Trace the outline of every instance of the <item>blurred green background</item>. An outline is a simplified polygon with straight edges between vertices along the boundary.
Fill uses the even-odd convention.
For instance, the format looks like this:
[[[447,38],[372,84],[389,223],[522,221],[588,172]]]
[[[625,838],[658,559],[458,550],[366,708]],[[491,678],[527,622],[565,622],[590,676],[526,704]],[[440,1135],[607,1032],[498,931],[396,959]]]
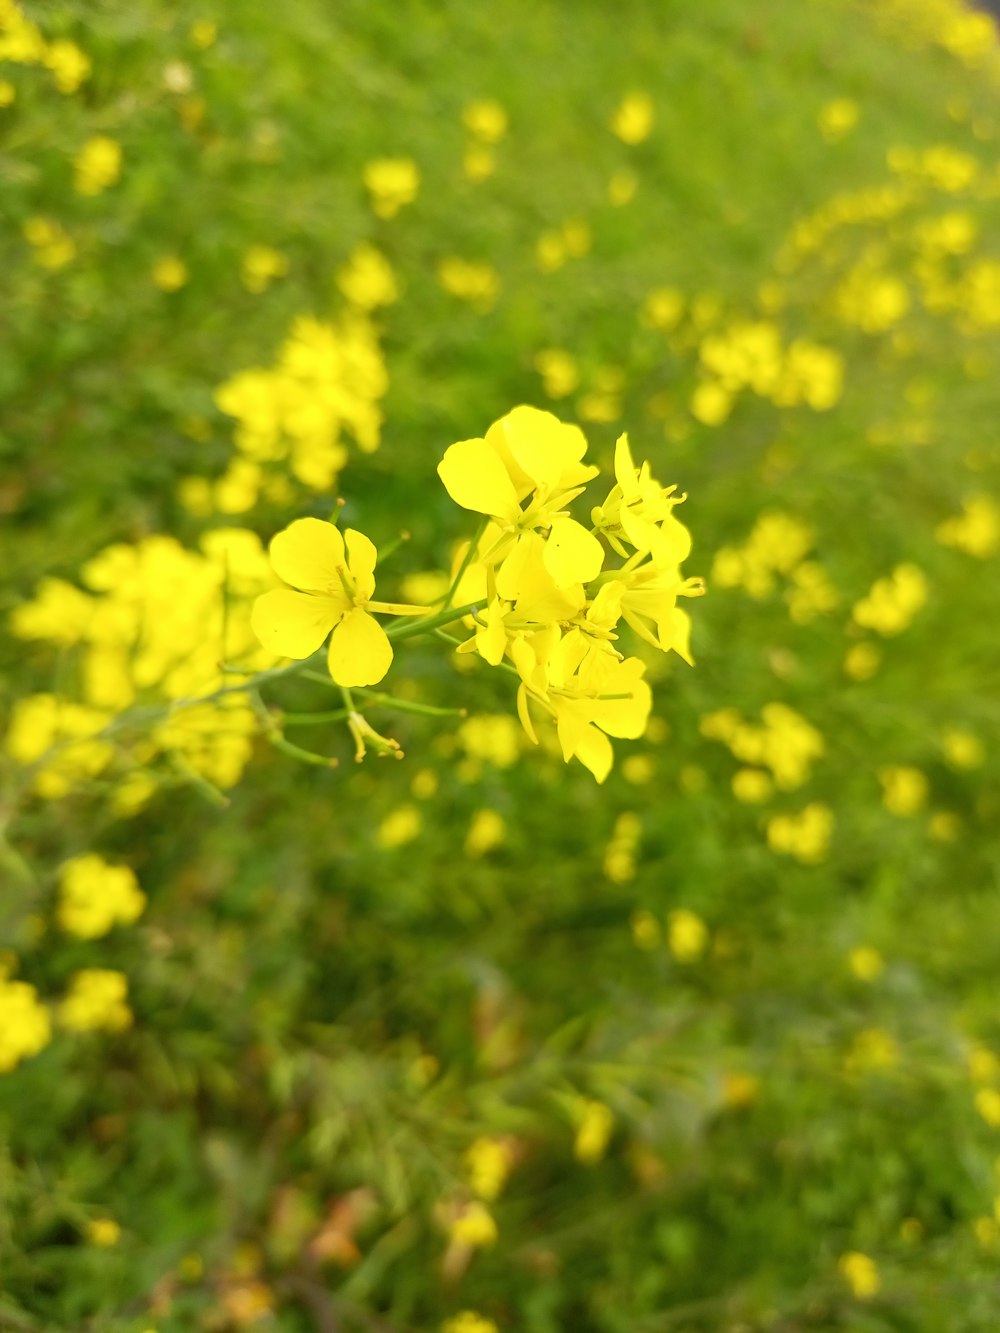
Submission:
[[[168,4],[0,3],[0,403],[0,712],[0,1329],[18,1333],[181,1333],[262,1327],[297,1333],[599,1333],[994,1332],[1000,1323],[1000,1073],[996,576],[1000,399],[1000,49],[992,20],[951,0],[539,3]],[[236,705],[167,735],[164,702],[199,692],[197,672],[251,649],[245,622],[268,538],[298,516],[342,513],[380,546],[380,595],[417,600],[472,528],[434,475],[441,454],[523,401],[581,424],[606,475],[620,431],[663,484],[679,484],[707,597],[691,604],[695,663],[651,664],[656,714],[643,741],[620,742],[606,783],[521,735],[510,679],[431,640],[401,651],[385,690],[468,718],[371,710],[407,755],[357,765],[342,721],[282,729],[278,709],[321,713],[339,702],[320,681],[277,679],[261,687],[264,714]],[[108,641],[161,623],[160,658],[90,652],[95,623]],[[288,743],[340,765],[298,761]]]

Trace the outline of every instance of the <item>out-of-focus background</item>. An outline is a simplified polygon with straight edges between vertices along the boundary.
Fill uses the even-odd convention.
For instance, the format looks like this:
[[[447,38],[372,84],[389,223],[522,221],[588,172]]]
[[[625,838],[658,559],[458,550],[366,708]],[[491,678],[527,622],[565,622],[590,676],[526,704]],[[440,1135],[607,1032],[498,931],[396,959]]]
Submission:
[[[0,548],[0,745],[0,1330],[12,1333],[181,1333],[271,1328],[294,1333],[801,1333],[994,1333],[1000,1323],[1000,1094],[997,583],[1000,390],[1000,48],[993,18],[951,0],[623,0],[623,4],[457,3],[36,3],[0,0]],[[650,666],[657,704],[645,738],[621,743],[605,784],[522,733],[511,679],[432,640],[402,655],[385,686],[406,701],[468,716],[370,711],[407,754],[353,764],[353,744],[323,679],[272,680],[254,704],[237,689],[195,709],[169,705],[226,686],[219,661],[254,662],[247,607],[267,580],[266,541],[297,516],[342,513],[380,546],[380,595],[423,601],[471,528],[434,475],[441,454],[521,402],[579,423],[606,472],[621,431],[663,484],[678,484],[708,596],[692,604],[694,669],[675,657]]]

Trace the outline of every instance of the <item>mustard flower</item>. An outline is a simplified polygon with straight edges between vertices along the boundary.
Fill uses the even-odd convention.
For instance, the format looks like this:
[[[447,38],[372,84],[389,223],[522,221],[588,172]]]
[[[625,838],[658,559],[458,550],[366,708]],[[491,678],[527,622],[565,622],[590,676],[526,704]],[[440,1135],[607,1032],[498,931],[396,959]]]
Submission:
[[[423,613],[425,609],[373,601],[377,550],[364,534],[349,528],[343,536],[335,526],[312,517],[297,520],[271,540],[269,551],[272,568],[290,587],[268,591],[256,600],[251,616],[251,626],[265,648],[279,656],[302,659],[317,651],[332,631],[328,654],[329,671],[335,683],[347,687],[373,685],[384,679],[393,658],[392,644],[371,611],[402,615]]]
[[[484,438],[461,441],[449,447],[437,469],[448,493],[458,505],[494,519],[487,539],[481,545],[482,559],[498,565],[497,590],[503,598],[516,599],[524,576],[524,553],[517,550],[526,535],[542,528],[549,533],[541,559],[558,587],[589,581],[599,573],[604,561],[603,547],[594,535],[566,513],[564,508],[597,473],[597,468],[581,463],[587,444],[579,428],[562,423],[550,413],[522,405],[492,425]]]
[[[86,854],[66,861],[59,871],[60,895],[57,918],[62,929],[81,938],[92,939],[105,935],[117,924],[133,924],[141,915],[147,902],[130,867],[111,865],[95,854]]]
[[[507,115],[500,103],[492,99],[481,99],[468,104],[462,112],[462,120],[465,127],[474,137],[485,143],[492,144],[503,138],[507,128]]]
[[[372,208],[378,217],[388,219],[396,216],[400,209],[414,200],[419,189],[420,175],[418,167],[412,160],[405,158],[386,158],[372,161],[364,168],[363,179],[370,196]]]
[[[654,119],[654,108],[650,96],[643,92],[633,92],[624,97],[612,117],[611,126],[613,133],[623,142],[629,145],[635,145],[645,140],[651,132]]]
[[[51,1021],[48,1011],[39,1000],[36,989],[27,982],[10,980],[0,969],[0,1073],[10,1072],[24,1059],[35,1055],[51,1041]]]
[[[84,969],[72,977],[68,994],[59,1007],[58,1015],[60,1024],[66,1029],[77,1032],[106,1031],[124,1031],[132,1025],[133,1015],[127,1003],[127,978],[120,972],[108,969]]]
[[[75,188],[82,195],[97,195],[116,182],[121,174],[122,151],[118,142],[107,136],[95,136],[85,143],[74,160]]]

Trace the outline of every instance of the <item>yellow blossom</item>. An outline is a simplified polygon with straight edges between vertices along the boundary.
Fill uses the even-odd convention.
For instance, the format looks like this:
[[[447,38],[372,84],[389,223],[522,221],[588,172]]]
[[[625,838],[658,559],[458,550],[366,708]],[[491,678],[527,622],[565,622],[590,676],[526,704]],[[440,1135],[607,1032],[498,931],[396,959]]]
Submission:
[[[123,1031],[132,1025],[133,1017],[127,1002],[127,979],[121,972],[105,969],[86,969],[76,973],[71,979],[69,991],[59,1007],[58,1016],[61,1027],[78,1032],[103,1031]]]
[[[917,813],[926,803],[929,787],[926,775],[920,770],[911,766],[890,766],[880,769],[878,775],[883,787],[883,803],[891,813],[904,817]]]
[[[884,961],[880,953],[875,949],[869,946],[857,946],[850,951],[848,958],[850,969],[858,979],[867,982],[875,981],[884,971]]]
[[[65,862],[59,871],[60,895],[57,918],[62,929],[83,938],[93,939],[105,935],[117,924],[133,924],[145,909],[146,900],[131,869],[123,865],[111,865],[95,854],[85,854]]]
[[[976,1093],[974,1099],[975,1108],[985,1122],[993,1128],[1000,1128],[1000,1091],[993,1088],[981,1088]]]
[[[626,169],[614,172],[608,183],[607,191],[609,202],[616,207],[621,207],[630,203],[635,196],[638,188],[638,178],[635,173]]]
[[[34,987],[27,982],[10,980],[4,970],[0,968],[0,1074],[10,1072],[23,1060],[32,1057],[42,1050],[51,1040],[51,1021],[48,1011],[40,1001]]]
[[[441,1333],[500,1333],[498,1325],[492,1320],[472,1311],[462,1311],[457,1315],[444,1321],[441,1327]]]
[[[834,817],[829,808],[818,802],[812,802],[796,814],[775,815],[767,822],[766,829],[768,843],[774,851],[794,856],[805,864],[817,864],[826,858],[834,825]]]
[[[548,397],[555,399],[566,397],[575,390],[579,383],[580,375],[576,361],[571,354],[561,349],[552,348],[540,351],[534,358],[534,366],[542,377],[545,390]]]
[[[473,1249],[491,1247],[499,1237],[495,1220],[485,1206],[477,1201],[468,1203],[450,1225],[450,1233],[452,1240]]]
[[[447,257],[438,264],[438,279],[443,289],[451,295],[468,302],[478,309],[485,311],[495,303],[500,287],[499,276],[495,268],[487,262],[470,261],[457,257]]]
[[[708,944],[709,933],[705,922],[696,914],[688,909],[681,908],[670,912],[668,919],[668,945],[671,952],[678,961],[684,963],[696,962],[703,954]]]
[[[121,1228],[118,1222],[109,1217],[92,1218],[86,1225],[86,1237],[89,1243],[100,1248],[111,1248],[118,1244],[121,1234]]]
[[[583,1101],[578,1111],[578,1121],[574,1144],[574,1154],[579,1161],[587,1165],[593,1165],[600,1161],[604,1156],[614,1128],[614,1116],[610,1108],[602,1102],[591,1099]]]
[[[7,80],[0,80],[0,108],[6,107],[12,105],[16,99],[16,89],[14,85]]]
[[[389,850],[394,850],[407,844],[419,836],[423,826],[423,820],[419,811],[413,805],[401,805],[385,817],[376,831],[376,841],[380,847]]]
[[[505,1139],[485,1136],[476,1139],[470,1146],[465,1155],[465,1163],[472,1191],[479,1198],[488,1202],[498,1198],[506,1181],[512,1164],[511,1144]]]
[[[241,279],[247,291],[254,294],[259,294],[266,290],[275,278],[283,276],[288,273],[289,263],[287,257],[271,246],[260,244],[253,244],[244,252],[241,268]]]
[[[481,99],[468,104],[462,112],[462,120],[465,127],[474,137],[485,143],[492,144],[503,138],[507,128],[507,115],[500,103],[492,99]]]
[[[391,642],[370,611],[382,611],[391,614],[420,614],[424,608],[402,607],[373,601],[377,552],[373,543],[361,533],[349,528],[343,536],[335,526],[312,517],[297,520],[271,540],[269,551],[272,568],[290,587],[268,591],[256,600],[251,617],[252,629],[268,651],[287,658],[308,658],[321,647],[332,629],[327,658],[331,676],[337,684],[348,687],[374,685],[383,679],[393,659]]]
[[[420,175],[417,166],[410,158],[385,158],[374,160],[366,165],[363,175],[364,183],[369,193],[373,210],[378,217],[385,219],[395,217],[401,208],[411,203],[415,198],[419,189]]]
[[[371,244],[361,243],[354,250],[343,267],[337,271],[337,284],[343,294],[350,303],[360,309],[368,311],[393,303],[398,299],[399,291],[393,270],[385,256]]]
[[[824,104],[819,116],[819,126],[824,137],[829,141],[836,141],[848,134],[856,125],[859,118],[859,108],[853,100],[845,98],[839,98]]]
[[[494,809],[482,809],[475,812],[464,841],[464,849],[467,855],[474,857],[482,856],[502,845],[506,837],[506,825],[503,819]]]
[[[156,287],[165,292],[173,292],[178,290],[188,282],[189,276],[187,266],[179,257],[172,255],[162,257],[156,261],[151,272],[152,281]]]
[[[877,1266],[870,1257],[860,1252],[850,1252],[843,1255],[838,1262],[838,1269],[848,1283],[855,1298],[862,1300],[869,1300],[879,1292],[881,1284]]]
[[[985,760],[985,747],[979,737],[967,731],[955,728],[947,730],[942,737],[942,747],[946,760],[951,767],[961,770],[970,770],[981,767]]]
[[[888,577],[878,580],[865,597],[855,604],[852,615],[856,624],[885,636],[891,636],[902,632],[925,602],[928,594],[927,581],[922,571],[914,564],[906,563],[896,567]]]
[[[86,195],[97,195],[118,180],[121,171],[122,151],[118,142],[106,136],[96,136],[86,142],[74,159],[75,187],[79,193]]]
[[[635,145],[645,140],[651,132],[654,119],[654,110],[652,99],[645,92],[632,92],[625,96],[617,108],[611,120],[611,129],[616,136],[628,145]]]
[[[987,495],[978,495],[969,498],[964,502],[962,515],[941,522],[935,530],[935,537],[942,544],[957,549],[981,559],[986,559],[1000,549],[1000,507]]]

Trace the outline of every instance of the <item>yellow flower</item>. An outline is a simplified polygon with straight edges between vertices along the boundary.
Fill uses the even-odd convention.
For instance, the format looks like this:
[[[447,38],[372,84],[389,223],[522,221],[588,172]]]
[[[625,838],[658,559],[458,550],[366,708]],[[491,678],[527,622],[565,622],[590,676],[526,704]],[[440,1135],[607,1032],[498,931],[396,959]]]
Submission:
[[[106,935],[116,924],[129,925],[139,919],[145,907],[146,900],[130,867],[110,865],[96,854],[85,854],[65,862],[59,871],[60,891],[57,919],[62,929],[81,938],[92,939]]]
[[[300,659],[309,657],[320,648],[332,630],[328,654],[329,671],[335,683],[347,687],[374,685],[384,679],[394,656],[389,638],[370,610],[396,614],[420,614],[425,609],[374,602],[376,547],[366,536],[350,528],[343,537],[335,526],[314,518],[298,519],[271,540],[269,551],[272,568],[290,587],[268,591],[255,601],[250,624],[263,646],[278,656]]]
[[[43,62],[52,72],[58,90],[66,95],[76,91],[90,74],[91,66],[90,58],[70,40],[60,39],[50,43],[44,53]]]
[[[186,284],[189,276],[187,268],[183,261],[175,256],[164,256],[154,264],[151,274],[154,285],[164,292],[172,292],[178,290]]]
[[[133,1015],[127,1003],[127,978],[120,972],[107,969],[84,969],[72,977],[68,994],[59,1007],[58,1015],[60,1024],[66,1029],[77,1032],[104,1031],[122,1031],[131,1026]]]
[[[490,1213],[481,1203],[474,1201],[467,1205],[451,1224],[450,1231],[451,1239],[471,1248],[485,1248],[493,1245],[498,1237],[498,1230],[495,1221]]]
[[[4,971],[0,968],[0,1073],[10,1072],[24,1059],[35,1055],[47,1045],[51,1038],[51,1021],[48,1010],[40,1003],[36,989],[26,982],[8,980]]]
[[[398,286],[392,268],[383,254],[368,242],[357,245],[344,266],[338,270],[336,278],[338,287],[350,303],[360,309],[369,311],[381,306],[392,304],[399,298]]]
[[[867,982],[875,981],[884,971],[884,961],[880,953],[875,949],[869,946],[858,946],[850,951],[848,959],[851,970],[858,979]]]
[[[118,1222],[108,1217],[94,1218],[88,1222],[86,1228],[86,1238],[92,1244],[101,1248],[111,1248],[117,1244],[121,1235],[121,1228]]]
[[[218,32],[217,25],[214,21],[206,19],[198,19],[192,25],[189,32],[190,43],[199,49],[206,49],[212,46],[217,39]]]
[[[285,275],[289,268],[289,262],[286,256],[270,246],[256,244],[249,247],[243,255],[241,270],[241,279],[247,291],[254,294],[258,294],[266,290],[274,279]]]
[[[850,1252],[843,1255],[838,1262],[838,1269],[850,1286],[853,1294],[858,1300],[867,1300],[877,1294],[881,1285],[878,1269],[874,1261],[868,1256],[859,1252]]]
[[[96,195],[118,180],[121,171],[122,153],[120,145],[114,140],[106,136],[96,136],[86,142],[74,159],[75,187],[78,192],[85,195]]]
[[[926,803],[929,790],[929,785],[925,774],[920,770],[911,766],[891,766],[880,769],[878,775],[883,787],[883,804],[893,814],[904,817],[917,813]]]
[[[521,405],[490,426],[484,438],[462,441],[448,447],[437,471],[450,496],[460,506],[493,518],[495,531],[483,557],[498,565],[497,589],[501,597],[514,601],[524,581],[525,551],[518,552],[524,537],[539,528],[549,529],[542,558],[545,568],[560,589],[595,578],[603,564],[604,552],[598,539],[562,509],[598,471],[582,463],[587,441],[578,427],[562,423],[550,413]],[[521,503],[530,496],[526,509]]]
[[[503,138],[507,128],[507,116],[505,110],[495,99],[481,99],[468,104],[462,112],[462,120],[465,127],[474,137],[485,143],[492,144]]]
[[[888,577],[878,580],[864,597],[853,608],[852,615],[856,624],[885,636],[897,635],[908,626],[916,613],[925,603],[928,593],[927,581],[920,568],[908,562],[896,567]]]
[[[702,919],[689,909],[678,909],[669,913],[668,924],[668,944],[671,952],[678,961],[686,963],[697,961],[703,954],[708,942],[708,928]]]
[[[767,841],[774,851],[791,855],[806,864],[816,864],[826,858],[834,825],[834,818],[831,809],[818,802],[812,802],[797,814],[783,814],[772,817],[766,825]]]
[[[381,822],[376,832],[376,841],[380,847],[391,850],[404,846],[415,839],[420,833],[423,826],[423,821],[419,811],[413,805],[402,805],[388,814]]]
[[[625,433],[616,442],[614,466],[616,482],[603,505],[594,509],[591,516],[595,527],[605,535],[619,554],[628,555],[622,543],[627,542],[635,551],[649,553],[657,567],[676,566],[690,554],[691,542],[689,531],[674,517],[673,510],[685,497],[674,495],[676,485],[664,488],[652,478],[648,461],[636,469]]]
[[[462,1311],[456,1316],[445,1321],[441,1326],[441,1333],[500,1333],[498,1326],[494,1321],[472,1311]]]
[[[634,197],[638,188],[638,179],[634,172],[626,170],[618,170],[609,180],[607,190],[609,202],[616,207],[620,207],[629,203]]]
[[[502,844],[506,835],[506,826],[502,817],[494,810],[488,808],[479,810],[474,815],[464,841],[464,850],[468,856],[477,857],[485,855]]]
[[[614,1128],[614,1117],[610,1108],[602,1102],[595,1100],[586,1100],[580,1108],[577,1129],[574,1141],[574,1154],[579,1161],[587,1165],[594,1165],[602,1159],[605,1153]]]
[[[614,134],[626,144],[635,145],[646,139],[651,132],[654,118],[654,110],[651,98],[645,92],[634,92],[627,95],[618,106],[611,120],[611,127]]]
[[[417,194],[420,181],[419,169],[412,160],[404,158],[376,159],[365,167],[363,175],[364,183],[369,193],[373,210],[377,216],[386,219],[396,216],[400,209],[413,201]]]
[[[465,1155],[465,1163],[472,1191],[479,1198],[488,1201],[496,1199],[502,1191],[511,1167],[511,1148],[506,1139],[485,1136],[476,1139],[470,1146]]]
[[[6,107],[12,105],[16,99],[16,87],[7,80],[0,80],[0,107]]]
[[[819,127],[824,137],[829,141],[836,141],[843,137],[853,129],[859,119],[859,108],[855,102],[846,98],[840,98],[825,104],[821,110],[819,117]]]

